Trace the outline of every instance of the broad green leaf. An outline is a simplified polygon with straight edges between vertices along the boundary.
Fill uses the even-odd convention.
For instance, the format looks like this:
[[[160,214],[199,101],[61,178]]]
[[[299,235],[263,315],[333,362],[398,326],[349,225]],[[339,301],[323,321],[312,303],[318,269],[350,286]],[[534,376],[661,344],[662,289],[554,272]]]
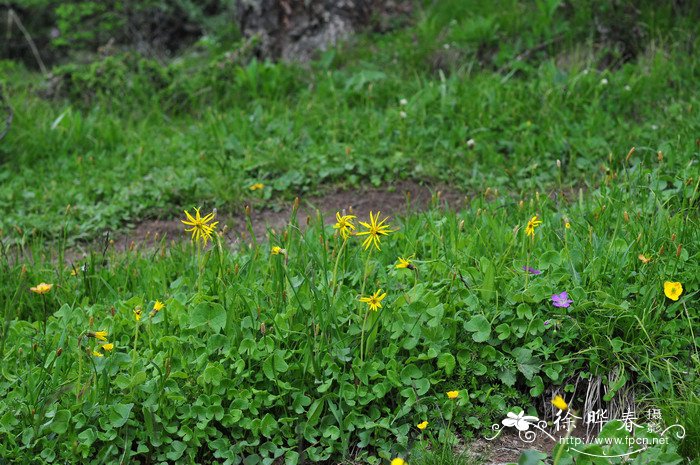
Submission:
[[[454,356],[449,353],[443,353],[438,356],[437,363],[438,368],[444,368],[446,374],[451,375],[456,365],[456,361]]]
[[[63,434],[68,429],[71,416],[70,410],[63,409],[56,412],[51,423],[50,428],[52,432],[59,434]]]
[[[189,325],[192,328],[197,328],[203,326],[208,326],[217,333],[225,327],[226,323],[226,312],[222,305],[212,302],[199,302],[191,312],[190,316]]]
[[[547,457],[547,454],[534,450],[527,450],[522,452],[518,460],[517,465],[544,465],[543,459],[544,461]]]
[[[119,428],[124,425],[127,421],[129,417],[131,411],[134,405],[133,403],[123,404],[119,403],[115,403],[110,410],[109,417],[110,424],[115,428]]]
[[[488,340],[491,332],[491,325],[489,321],[482,315],[475,315],[472,319],[464,324],[464,329],[473,333],[472,337],[475,342],[484,342]]]

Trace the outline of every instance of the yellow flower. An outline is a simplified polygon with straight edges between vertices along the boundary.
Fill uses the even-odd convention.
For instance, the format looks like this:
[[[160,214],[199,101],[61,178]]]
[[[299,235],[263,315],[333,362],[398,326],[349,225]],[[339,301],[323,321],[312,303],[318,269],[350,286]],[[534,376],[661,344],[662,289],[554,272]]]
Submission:
[[[534,238],[535,232],[535,228],[542,224],[542,220],[538,220],[538,216],[536,215],[529,220],[525,229],[526,235]]]
[[[38,294],[45,294],[49,292],[52,288],[54,284],[48,284],[43,282],[35,286],[30,288],[31,291]]]
[[[637,258],[645,264],[649,263],[651,260],[652,259],[647,257],[643,254],[639,254]]]
[[[182,223],[192,227],[184,230],[187,232],[192,232],[192,240],[202,240],[205,245],[210,238],[218,222],[210,222],[215,218],[215,213],[213,212],[203,217],[200,216],[200,209],[195,207],[195,214],[194,218],[188,211],[184,212],[186,216],[186,220],[181,220]]]
[[[112,343],[106,343],[101,346],[103,350],[108,351],[112,351],[114,347],[114,344]]]
[[[285,255],[286,257],[286,249],[284,249],[278,246],[273,246],[271,249],[271,254],[274,255]]]
[[[264,184],[260,183],[254,183],[248,188],[252,191],[254,191],[259,190],[264,188]]]
[[[107,341],[108,332],[106,331],[98,331],[96,332],[91,332],[87,333],[88,337],[92,337],[102,341]]]
[[[406,269],[415,270],[415,266],[411,263],[410,259],[412,258],[412,256],[405,259],[401,257],[398,257],[398,262],[395,266],[396,269]]]
[[[456,399],[459,395],[459,391],[457,390],[453,390],[455,391],[449,391],[448,390],[447,395],[449,399]]]
[[[382,294],[381,288],[372,295],[368,297],[361,297],[360,302],[366,303],[371,311],[376,311],[380,308],[382,308],[381,301],[386,297],[386,293]]]
[[[557,408],[563,411],[567,410],[568,409],[568,405],[561,395],[556,395],[551,401],[552,405]]]
[[[92,354],[94,355],[92,356],[98,357],[102,357],[105,355],[100,352],[96,350],[93,350]]]
[[[134,315],[135,319],[137,322],[140,321],[140,320],[142,316],[142,310],[141,306],[136,306],[133,310]]]
[[[567,221],[569,220],[565,221],[565,227],[566,229],[570,229],[571,227],[571,225],[569,221]]]
[[[153,307],[153,311],[156,312],[157,312],[163,309],[165,306],[161,301],[157,300],[156,300]]]
[[[681,282],[674,282],[666,281],[664,284],[664,292],[667,297],[672,300],[677,301],[682,293],[683,289]]]
[[[340,212],[336,212],[336,217],[337,221],[333,227],[333,228],[338,230],[341,236],[345,241],[350,236],[355,228],[352,220],[357,217],[353,215],[341,215]]]
[[[428,421],[424,421],[418,424],[417,423],[417,428],[421,430],[425,430],[429,424]]]
[[[380,237],[385,236],[394,231],[389,229],[389,225],[383,225],[388,219],[388,217],[379,222],[380,212],[375,215],[370,211],[370,223],[362,222],[359,223],[368,230],[357,233],[358,236],[368,235],[363,244],[366,251],[372,244],[380,251]]]
[[[391,465],[407,465],[407,463],[401,458],[395,458],[391,460]]]

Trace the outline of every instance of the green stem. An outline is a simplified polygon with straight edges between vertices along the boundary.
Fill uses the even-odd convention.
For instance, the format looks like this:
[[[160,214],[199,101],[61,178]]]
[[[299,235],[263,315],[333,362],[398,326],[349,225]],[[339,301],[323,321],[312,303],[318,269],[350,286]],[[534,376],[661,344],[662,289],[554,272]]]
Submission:
[[[44,338],[46,337],[47,329],[47,312],[46,299],[45,295],[42,295],[43,310],[44,316]]]
[[[366,323],[368,317],[369,311],[369,307],[367,307],[364,317],[362,327],[361,338],[360,351],[360,355],[361,361],[364,361],[364,339]]]
[[[340,259],[346,247],[347,239],[343,239],[343,242],[338,252],[335,263],[332,278],[331,287],[332,295],[336,295],[336,290],[335,288],[337,280],[337,273]]]

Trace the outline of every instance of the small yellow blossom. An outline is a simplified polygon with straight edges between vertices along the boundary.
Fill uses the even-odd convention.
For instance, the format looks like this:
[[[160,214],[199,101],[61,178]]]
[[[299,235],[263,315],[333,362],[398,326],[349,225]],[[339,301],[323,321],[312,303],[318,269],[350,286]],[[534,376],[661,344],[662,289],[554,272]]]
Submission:
[[[571,225],[569,221],[567,219],[564,224],[566,229],[570,229],[571,227]]]
[[[667,297],[672,300],[677,301],[682,293],[683,289],[681,282],[674,282],[666,281],[664,284],[664,292]]]
[[[415,270],[415,266],[410,262],[411,256],[406,259],[402,258],[403,257],[398,257],[398,262],[395,266],[396,269],[406,269]]]
[[[378,211],[375,216],[370,210],[370,223],[362,222],[359,224],[366,228],[366,231],[358,232],[357,235],[360,236],[366,235],[367,237],[363,242],[363,247],[367,250],[371,245],[375,246],[377,250],[380,250],[380,237],[385,236],[394,231],[389,229],[389,225],[384,224],[388,219],[388,217],[380,221],[379,220],[381,212]]]
[[[108,351],[112,351],[114,348],[114,344],[112,343],[106,343],[101,346],[103,350]]]
[[[357,216],[351,215],[341,215],[340,212],[336,212],[336,218],[337,222],[334,224],[333,228],[338,230],[341,237],[345,240],[351,235],[352,235],[355,228],[353,221]]]
[[[568,405],[561,395],[556,395],[552,400],[551,402],[553,406],[563,411],[567,410],[568,409]]]
[[[385,293],[382,294],[381,288],[372,295],[368,297],[361,297],[360,302],[366,303],[371,311],[376,311],[380,308],[382,308],[381,301],[385,298],[387,294]]]
[[[99,331],[95,332],[88,332],[88,337],[92,337],[101,341],[107,341],[108,332],[106,331]]]
[[[205,245],[210,238],[218,222],[211,222],[215,217],[215,213],[213,212],[201,217],[199,208],[195,208],[195,214],[194,218],[188,211],[184,212],[186,216],[186,220],[181,220],[182,223],[192,227],[184,231],[192,233],[192,241],[201,240]]]
[[[249,188],[249,190],[254,191],[263,189],[265,187],[264,184],[260,183],[253,183]]]
[[[165,306],[161,301],[157,300],[156,300],[153,307],[153,311],[156,312],[157,312],[163,309]]]
[[[96,357],[103,357],[104,355],[104,354],[96,350],[93,350],[92,355]]]
[[[651,258],[647,257],[643,254],[639,254],[638,257],[639,260],[641,261],[645,264],[649,263],[651,260]]]
[[[141,306],[136,306],[133,310],[135,320],[138,322],[141,319],[142,315],[142,310]]]
[[[404,459],[400,458],[395,458],[391,460],[391,465],[407,465],[407,464]]]
[[[447,395],[449,399],[454,399],[458,398],[459,394],[459,391],[457,390],[453,390],[455,391],[449,391],[448,390]]]
[[[52,288],[54,284],[48,284],[43,282],[35,286],[30,288],[31,291],[38,294],[45,294],[49,292]]]
[[[274,255],[286,255],[287,250],[278,246],[273,246],[271,249],[271,254]]]
[[[418,424],[417,423],[417,428],[421,430],[425,430],[427,427],[429,423],[428,421],[424,421]]]
[[[542,220],[538,220],[538,216],[536,215],[529,220],[525,229],[526,235],[534,238],[535,232],[535,228],[542,224]]]

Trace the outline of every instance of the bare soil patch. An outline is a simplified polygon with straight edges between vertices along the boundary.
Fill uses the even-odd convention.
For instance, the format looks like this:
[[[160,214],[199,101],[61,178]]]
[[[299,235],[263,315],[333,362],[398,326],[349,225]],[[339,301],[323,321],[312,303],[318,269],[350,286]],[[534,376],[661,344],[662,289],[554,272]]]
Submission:
[[[391,186],[378,188],[374,187],[365,187],[353,190],[334,190],[319,196],[300,197],[300,207],[296,215],[301,226],[306,225],[307,218],[314,218],[319,212],[327,224],[335,223],[335,212],[351,212],[361,218],[367,218],[370,211],[381,211],[383,215],[395,216],[422,210],[432,205],[436,205],[458,209],[470,201],[467,195],[444,185],[419,184],[413,181],[403,181]],[[109,249],[119,252],[137,248],[152,247],[164,239],[168,241],[190,240],[179,218],[157,218],[144,220],[136,225],[133,229],[108,236],[106,231],[102,237],[110,237]],[[253,231],[258,241],[265,239],[268,229],[278,231],[285,227],[291,220],[293,203],[289,202],[275,209],[269,207],[257,208],[250,206],[250,217]],[[251,238],[246,226],[245,213],[229,213],[218,210],[217,215],[220,228],[225,228],[227,242],[232,246],[242,240],[249,242]],[[100,252],[105,249],[104,238],[90,243],[77,246],[65,252],[66,262],[75,262],[88,255],[93,251]]]

